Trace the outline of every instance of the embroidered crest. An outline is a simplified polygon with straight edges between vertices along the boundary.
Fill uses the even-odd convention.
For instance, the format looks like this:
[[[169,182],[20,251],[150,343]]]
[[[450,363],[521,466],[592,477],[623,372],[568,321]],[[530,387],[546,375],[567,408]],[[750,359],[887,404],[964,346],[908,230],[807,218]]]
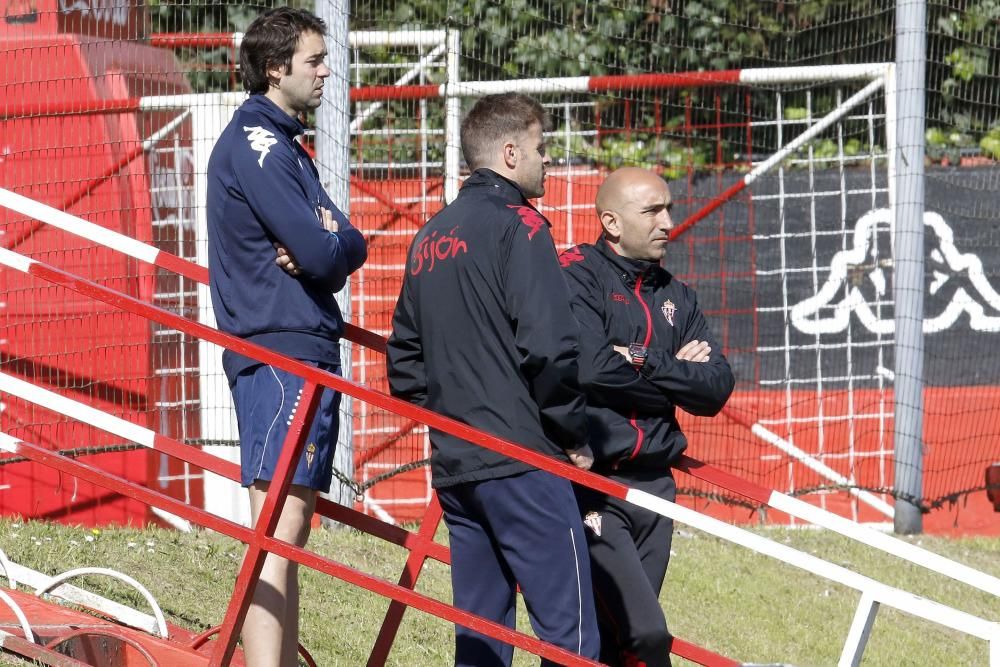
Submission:
[[[309,443],[306,447],[305,453],[306,457],[307,469],[311,469],[315,456],[317,449],[315,443]]]
[[[587,526],[599,537],[601,536],[602,522],[602,516],[598,512],[592,511],[586,514],[583,520],[584,524]]]
[[[676,306],[672,301],[668,299],[663,304],[661,307],[661,311],[668,323],[672,326],[674,325],[674,315],[676,311]]]
[[[529,241],[541,229],[548,224],[538,211],[529,206],[517,205],[507,205],[508,208],[514,209],[521,219],[521,222],[530,228],[528,235]]]
[[[263,162],[268,153],[271,146],[277,143],[272,132],[259,126],[251,127],[243,126],[244,131],[248,133],[247,138],[251,149],[260,153],[258,161],[259,166],[263,167]]]

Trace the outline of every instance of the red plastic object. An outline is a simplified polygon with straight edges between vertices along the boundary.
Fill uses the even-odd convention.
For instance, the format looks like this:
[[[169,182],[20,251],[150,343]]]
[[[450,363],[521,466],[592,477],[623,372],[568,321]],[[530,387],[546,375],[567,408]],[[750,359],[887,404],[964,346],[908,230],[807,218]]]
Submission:
[[[996,512],[1000,512],[1000,463],[994,463],[986,468],[986,475],[987,495]]]

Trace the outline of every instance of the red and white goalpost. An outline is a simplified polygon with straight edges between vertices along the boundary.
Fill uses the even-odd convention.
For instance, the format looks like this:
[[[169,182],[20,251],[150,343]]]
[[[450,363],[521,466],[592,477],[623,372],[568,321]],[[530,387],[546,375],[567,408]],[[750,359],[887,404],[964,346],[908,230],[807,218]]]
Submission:
[[[718,159],[718,171],[739,174],[705,196],[684,183],[674,185],[676,199],[689,204],[672,237],[683,244],[685,234],[733,201],[754,201],[750,187],[764,176],[780,181],[786,168],[813,171],[820,165],[839,161],[839,168],[868,160],[870,168],[863,196],[892,208],[894,114],[893,69],[890,63],[825,67],[773,68],[732,71],[471,82],[454,81],[424,86],[371,86],[353,91],[354,100],[446,100],[514,90],[538,96],[554,114],[563,113],[549,138],[550,146],[570,146],[581,137],[599,135],[601,130],[574,125],[571,108],[581,106],[580,97],[614,94],[638,105],[679,90],[737,90],[748,96],[774,96],[778,117],[758,120],[740,119],[748,136],[762,127],[776,136],[776,144],[768,155],[741,161]],[[891,520],[894,511],[887,500],[863,488],[890,488],[888,453],[881,443],[891,439],[883,394],[890,389],[886,383],[854,392],[853,370],[848,370],[847,381],[824,378],[821,370],[804,377],[789,377],[785,383],[747,377],[757,388],[737,387],[738,400],[725,413],[739,429],[748,428],[763,446],[762,460],[787,460],[785,483],[791,492],[803,486],[844,487],[856,502],[843,504],[843,510],[858,519],[860,502],[866,521]],[[601,170],[571,165],[550,168],[549,190],[539,204],[552,221],[560,248],[596,238],[596,220],[590,212]],[[816,86],[836,86],[836,103],[819,115],[810,107],[805,118],[790,122],[780,117],[783,102],[804,97]],[[462,177],[453,148],[459,145],[457,116],[446,115],[444,176],[446,201],[454,196]],[[779,266],[756,266],[742,272],[752,283],[754,274],[820,273],[822,258],[780,254]],[[376,269],[398,274],[382,277],[384,290],[378,297],[391,305],[404,262],[401,243],[391,250],[376,248]],[[881,423],[870,447],[837,427],[823,431],[826,424],[852,423],[859,419]],[[824,414],[823,398],[808,409],[798,384],[813,383],[819,395],[832,391],[844,405],[837,414]],[[770,236],[806,238],[817,231],[816,210],[806,220],[780,220],[788,225]],[[862,150],[849,156],[844,153],[845,128],[854,123],[870,138]],[[839,138],[837,155],[823,160],[814,157],[811,144]],[[840,201],[839,227],[825,232],[849,236],[848,206]],[[784,416],[776,405],[761,415],[755,398],[762,387],[767,389],[769,404],[784,403]],[[770,332],[772,340],[754,340],[755,352],[777,350],[785,342]],[[836,192],[823,193],[824,202],[845,196],[850,187],[843,183]],[[696,426],[692,441],[697,448],[706,445]],[[780,210],[787,200],[780,192],[771,196]],[[405,435],[405,426],[390,430],[392,439]],[[788,377],[791,363],[784,359],[785,369],[771,373]],[[382,508],[393,507],[397,499],[389,498],[378,502]],[[803,422],[817,434],[801,437]],[[854,462],[865,460],[865,471],[860,475]],[[371,313],[377,306],[372,304],[355,312]],[[774,385],[784,387],[784,396],[775,396]],[[878,145],[874,137],[880,131],[886,145]],[[386,327],[375,325],[377,332],[387,334]],[[378,322],[386,322],[383,305]],[[726,273],[721,258],[716,270]],[[370,367],[368,358],[361,358],[362,367]],[[721,461],[734,454],[719,452]],[[773,310],[793,305],[776,303]],[[406,220],[399,227],[413,230]],[[686,248],[694,256],[694,242]],[[750,233],[744,243],[755,243]],[[721,441],[718,448],[733,449]],[[692,133],[693,123],[682,131]],[[723,122],[710,129],[721,130]]]

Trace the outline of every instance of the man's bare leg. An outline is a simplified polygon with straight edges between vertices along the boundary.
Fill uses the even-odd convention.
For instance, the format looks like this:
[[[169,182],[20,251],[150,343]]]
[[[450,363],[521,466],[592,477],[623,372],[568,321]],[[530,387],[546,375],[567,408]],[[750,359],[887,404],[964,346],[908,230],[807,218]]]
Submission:
[[[298,623],[299,617],[298,563],[268,554],[242,629],[243,646],[247,667],[294,667],[297,663]],[[303,547],[308,539],[317,494],[316,490],[292,484],[274,534],[276,538]],[[252,523],[256,527],[270,483],[258,480],[248,490],[250,495]]]

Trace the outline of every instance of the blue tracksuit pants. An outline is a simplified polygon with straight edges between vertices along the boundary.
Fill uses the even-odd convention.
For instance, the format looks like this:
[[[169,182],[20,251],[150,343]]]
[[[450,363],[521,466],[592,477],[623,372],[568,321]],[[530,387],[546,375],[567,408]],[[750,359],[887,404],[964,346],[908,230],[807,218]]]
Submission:
[[[586,539],[570,482],[538,470],[498,479],[464,483],[437,489],[450,535],[454,606],[515,628],[515,590],[520,587],[534,631],[539,638],[573,652],[596,660],[600,652],[600,640],[595,613]],[[457,625],[455,665],[474,667],[510,666],[514,647]]]

